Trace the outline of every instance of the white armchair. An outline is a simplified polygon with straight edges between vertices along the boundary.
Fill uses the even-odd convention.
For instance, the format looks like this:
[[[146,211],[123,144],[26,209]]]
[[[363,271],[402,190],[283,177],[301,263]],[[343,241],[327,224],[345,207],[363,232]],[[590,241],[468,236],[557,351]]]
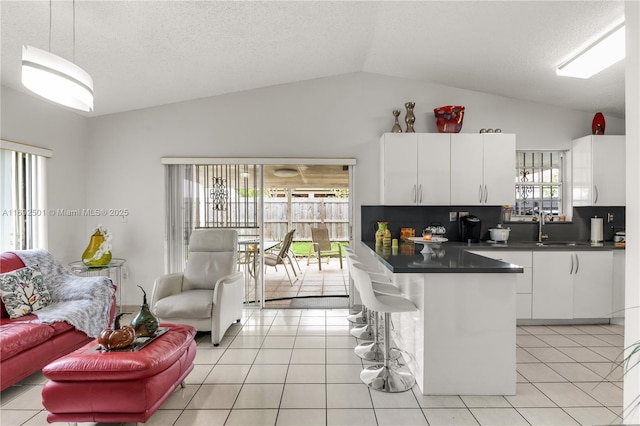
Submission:
[[[213,345],[218,346],[226,331],[233,322],[241,321],[243,307],[244,278],[242,272],[237,272],[237,234],[236,230],[220,229],[197,229],[192,232],[189,244],[189,253],[184,273],[170,274],[158,277],[155,281],[151,299],[152,310],[161,322],[171,322],[191,325],[199,331],[210,331]]]

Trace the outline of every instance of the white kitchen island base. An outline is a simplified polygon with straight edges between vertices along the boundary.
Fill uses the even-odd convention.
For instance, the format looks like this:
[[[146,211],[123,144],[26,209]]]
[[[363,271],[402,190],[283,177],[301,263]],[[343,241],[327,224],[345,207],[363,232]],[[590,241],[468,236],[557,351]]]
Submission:
[[[403,356],[414,376],[423,395],[516,395],[516,275],[508,273],[393,273],[387,270],[387,274],[399,288],[419,309],[414,313],[392,314],[393,328],[392,336],[396,345],[408,353]]]

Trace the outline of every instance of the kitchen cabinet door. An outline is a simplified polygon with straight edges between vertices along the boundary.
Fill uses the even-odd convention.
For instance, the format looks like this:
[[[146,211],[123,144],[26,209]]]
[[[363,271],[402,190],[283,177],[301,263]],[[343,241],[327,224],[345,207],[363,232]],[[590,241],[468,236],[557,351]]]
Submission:
[[[516,158],[515,153],[516,146],[515,135],[511,134],[497,134],[482,134],[483,142],[483,160],[484,204],[489,205],[513,205],[515,201],[515,191],[514,187]]]
[[[577,139],[572,142],[572,200],[574,206],[625,206],[625,165],[624,161],[626,149],[624,136],[592,135]]]
[[[612,313],[612,317],[617,318],[624,318],[625,314],[624,310],[625,308],[625,250],[615,250],[613,253],[613,298],[612,302],[613,306]]]
[[[388,205],[450,205],[450,134],[415,133],[409,134],[387,133],[381,137],[380,161],[381,179],[381,204]]]
[[[613,307],[612,299],[613,289],[613,252],[609,251],[589,252],[579,251],[575,253],[575,266],[573,283],[574,287],[573,294],[573,318],[611,318]]]
[[[574,314],[573,273],[575,266],[574,252],[561,251],[533,251],[533,281],[532,304],[532,319],[572,319]]]
[[[483,149],[482,138],[480,134],[467,134],[460,133],[451,135],[451,205],[479,205],[483,204],[484,197],[483,166]]]
[[[624,136],[592,136],[593,140],[593,174],[594,196],[593,205],[604,206],[624,206],[626,203],[625,190],[626,192],[626,173],[625,162],[626,144]]]
[[[418,133],[417,149],[417,168],[418,172],[417,179],[417,205],[449,205],[451,200],[450,197],[450,134],[432,133]]]
[[[488,134],[451,134],[451,205],[497,205],[514,204],[515,196],[514,188],[515,148],[515,134]]]
[[[516,319],[531,319],[532,315],[532,266],[532,251],[514,251],[492,250],[470,250],[469,252],[500,261],[520,266],[524,269],[522,274],[516,274]]]
[[[388,205],[414,205],[417,201],[417,147],[418,141],[417,134],[391,133],[386,133],[381,137],[380,148],[381,204]]]

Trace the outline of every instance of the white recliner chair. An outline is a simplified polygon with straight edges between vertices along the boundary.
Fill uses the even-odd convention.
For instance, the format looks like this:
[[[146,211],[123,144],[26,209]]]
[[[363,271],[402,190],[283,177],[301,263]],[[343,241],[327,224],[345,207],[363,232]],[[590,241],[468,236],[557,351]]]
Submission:
[[[184,272],[170,274],[159,277],[155,280],[151,301],[152,310],[160,322],[179,323],[193,326],[199,331],[210,331],[213,345],[218,346],[230,324],[241,320],[243,308],[244,277],[242,272],[237,272],[237,234],[236,230],[220,229],[196,229],[191,233],[187,262]]]

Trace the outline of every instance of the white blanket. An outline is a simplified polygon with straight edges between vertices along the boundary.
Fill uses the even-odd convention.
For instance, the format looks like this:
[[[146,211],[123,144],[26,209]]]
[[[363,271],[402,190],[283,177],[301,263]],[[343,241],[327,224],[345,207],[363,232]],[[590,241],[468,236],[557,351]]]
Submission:
[[[115,289],[110,279],[104,276],[88,277],[79,277],[68,271],[45,250],[32,250],[14,251],[27,266],[39,265],[43,276],[44,283],[51,295],[53,303],[46,307],[33,313],[38,317],[38,322],[49,323],[64,321],[69,323],[90,337],[97,338],[101,331],[109,326],[109,314]]]

